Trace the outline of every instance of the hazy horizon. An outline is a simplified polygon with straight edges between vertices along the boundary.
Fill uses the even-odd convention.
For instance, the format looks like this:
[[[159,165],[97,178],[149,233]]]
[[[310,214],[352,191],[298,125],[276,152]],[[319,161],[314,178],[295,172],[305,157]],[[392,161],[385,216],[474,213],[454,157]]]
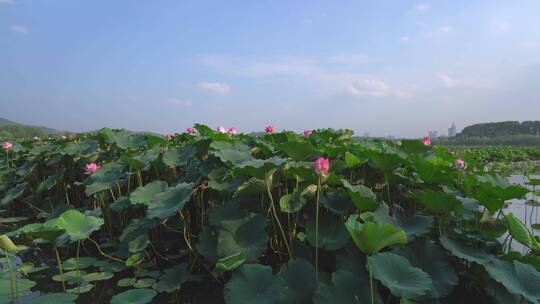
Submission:
[[[235,127],[241,132],[262,131],[267,124],[274,124],[277,130],[287,129],[296,131],[329,127],[353,129],[358,136],[368,131],[372,136],[421,137],[433,129],[444,135],[454,121],[459,132],[464,126],[476,123],[515,120],[540,120],[540,102],[540,2],[469,1],[349,1],[333,2],[319,1],[227,2],[163,0],[156,4],[130,1],[0,0],[0,117],[18,122],[77,132],[109,127],[161,133],[181,132],[195,123],[217,126]]]

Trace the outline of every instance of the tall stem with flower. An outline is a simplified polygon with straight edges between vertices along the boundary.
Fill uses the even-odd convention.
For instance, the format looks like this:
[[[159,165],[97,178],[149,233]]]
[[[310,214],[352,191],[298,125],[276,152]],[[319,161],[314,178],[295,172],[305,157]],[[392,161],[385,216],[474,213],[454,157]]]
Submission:
[[[7,141],[5,141],[2,145],[3,148],[6,152],[6,163],[9,169],[10,166],[9,155],[9,151],[12,147],[13,146],[11,142]]]
[[[315,263],[316,283],[319,284],[319,270],[318,272],[319,266],[318,260],[319,238],[319,211],[320,201],[321,185],[323,180],[328,173],[330,165],[329,159],[321,157],[314,162],[313,167],[316,174],[318,174],[318,180],[316,200],[316,207],[315,230]]]

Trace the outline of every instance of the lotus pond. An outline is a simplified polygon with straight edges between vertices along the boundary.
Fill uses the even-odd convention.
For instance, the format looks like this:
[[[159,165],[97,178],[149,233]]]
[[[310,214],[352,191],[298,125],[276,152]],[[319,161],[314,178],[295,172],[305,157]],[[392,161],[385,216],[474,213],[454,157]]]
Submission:
[[[357,140],[349,130],[316,130],[302,135],[287,131],[257,136],[217,132],[201,124],[189,132],[165,137],[106,129],[66,139],[21,140],[0,151],[0,303],[306,303],[540,303],[540,240],[534,231],[540,229],[537,214],[540,181],[527,166],[511,181],[505,177],[505,166],[486,166],[485,161],[503,164],[511,160],[535,160],[540,150],[531,148],[500,153],[500,148],[459,149],[425,145],[421,140]]]

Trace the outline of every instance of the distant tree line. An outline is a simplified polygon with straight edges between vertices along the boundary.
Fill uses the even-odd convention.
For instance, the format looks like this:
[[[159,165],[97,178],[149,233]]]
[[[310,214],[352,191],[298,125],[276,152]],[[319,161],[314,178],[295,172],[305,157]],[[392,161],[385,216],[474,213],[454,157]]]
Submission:
[[[521,123],[517,121],[506,121],[503,122],[475,124],[470,126],[465,127],[461,133],[457,134],[457,137],[503,137],[515,135],[525,135],[540,136],[540,121],[525,121]],[[525,140],[525,137],[520,139]]]
[[[0,138],[8,139],[13,138],[24,138],[43,137],[47,136],[41,128],[35,127],[24,126],[16,125],[5,125],[0,127]]]
[[[445,137],[441,137],[434,140],[435,144],[448,145],[475,146],[540,146],[540,137],[534,135],[520,134],[518,135],[494,136],[493,137],[483,136],[460,136],[451,138]]]

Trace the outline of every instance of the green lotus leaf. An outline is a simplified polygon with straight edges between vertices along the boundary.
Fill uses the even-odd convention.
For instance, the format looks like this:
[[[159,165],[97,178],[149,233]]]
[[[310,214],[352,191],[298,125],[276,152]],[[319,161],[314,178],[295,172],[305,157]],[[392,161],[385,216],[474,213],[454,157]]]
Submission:
[[[367,159],[362,159],[352,153],[348,151],[346,152],[345,153],[345,163],[347,168],[352,168],[357,167],[367,162]]]
[[[202,255],[204,258],[213,263],[217,262],[219,258],[217,251],[217,243],[218,245],[217,237],[208,227],[204,227],[201,231],[198,236],[199,240],[196,245],[196,249],[198,253]]]
[[[218,237],[217,251],[219,256],[226,257],[241,252],[245,254],[247,260],[255,260],[260,256],[266,247],[268,240],[268,235],[265,230],[267,223],[267,219],[265,216],[258,214],[251,214],[246,217],[236,220],[225,220],[221,222]]]
[[[225,286],[224,290],[225,302],[229,304],[238,303],[255,304],[266,303],[264,304],[282,303],[287,287],[286,283],[282,277],[277,275],[272,275],[272,267],[255,264],[246,264],[233,274],[232,278]]]
[[[31,293],[31,288],[37,285],[35,282],[28,279],[16,278],[17,289],[17,293],[18,297]],[[0,278],[0,300],[5,299],[10,299],[4,303],[11,303],[11,283],[10,279]]]
[[[540,289],[537,287],[540,286],[540,273],[530,265],[515,261],[513,263],[504,261],[498,259],[494,259],[485,265],[486,270],[491,277],[505,287],[510,293],[523,296],[527,300],[533,303],[539,303],[540,299]]]
[[[208,219],[211,225],[218,226],[222,221],[235,220],[240,219],[245,217],[249,215],[249,212],[244,209],[240,208],[240,204],[236,201],[229,201],[212,210],[210,214]]]
[[[344,226],[340,217],[332,214],[324,214],[319,217],[319,223],[318,248],[322,248],[330,251],[342,248],[349,240],[350,236],[347,232],[347,230]],[[316,221],[315,217],[310,217],[306,224],[306,238],[311,245],[315,248],[316,240]]]
[[[82,279],[83,280],[89,282],[96,281],[100,281],[107,280],[113,277],[114,276],[112,273],[104,272],[96,272],[94,273],[89,273],[83,276]]]
[[[31,223],[33,224],[28,224],[18,229],[17,233],[25,234],[32,237],[41,238],[48,241],[53,241],[57,239],[66,232],[62,229],[46,225],[42,223]]]
[[[258,167],[262,166],[263,162],[258,162],[250,153],[250,147],[241,143],[232,144],[228,142],[220,141],[215,141],[210,144],[210,146],[213,150],[212,153],[219,158],[224,162],[230,163],[234,166],[239,167],[251,166]]]
[[[279,145],[279,148],[289,157],[294,160],[299,161],[306,160],[310,156],[316,153],[316,149],[311,143],[307,142],[292,141],[288,141]]]
[[[394,212],[394,216],[392,218],[389,214],[389,210],[388,205],[382,203],[373,214],[375,222],[379,222],[393,225],[402,229],[406,232],[409,239],[413,239],[418,236],[426,234],[430,232],[433,225],[433,217],[429,216],[425,216],[420,214],[415,214],[412,216],[406,216],[401,210],[397,208]]]
[[[122,287],[126,287],[133,286],[137,281],[137,279],[135,278],[122,278],[117,282],[117,286]]]
[[[146,135],[132,135],[124,131],[112,131],[110,132],[104,131],[110,142],[113,143],[122,149],[130,149],[135,150],[140,148],[146,144],[147,140]]]
[[[468,261],[477,263],[481,265],[484,265],[494,259],[494,256],[488,254],[483,250],[469,246],[459,241],[455,240],[443,235],[440,238],[441,245],[453,255],[457,257]]]
[[[379,203],[375,194],[371,189],[365,186],[361,185],[352,185],[347,181],[343,179],[343,186],[347,189],[348,193],[352,200],[355,206],[359,209],[363,211],[372,211],[376,209]]]
[[[157,292],[151,289],[132,289],[127,291],[126,291],[116,295],[111,299],[111,304],[146,304],[151,302],[153,298],[157,295]]]
[[[428,146],[424,145],[424,143],[418,140],[414,139],[402,139],[400,142],[400,147],[402,151],[408,154],[419,154],[424,153],[432,149]]]
[[[157,180],[159,181],[154,181],[144,186],[139,187],[132,192],[129,197],[130,201],[134,204],[143,204],[150,205],[155,196],[160,193],[165,192],[168,188],[167,182]]]
[[[65,293],[50,293],[43,295],[33,298],[26,302],[24,303],[29,304],[74,304],[76,299],[77,299],[77,295],[73,294]]]
[[[530,248],[540,249],[540,246],[538,242],[534,237],[531,231],[529,231],[525,225],[511,213],[505,216],[508,223],[509,232],[512,237],[517,241],[527,247]]]
[[[317,190],[317,185],[310,185],[302,190],[297,190],[285,195],[281,197],[279,202],[281,211],[288,213],[292,213],[300,211],[305,204],[307,204],[308,200],[312,198],[315,194]]]
[[[429,210],[435,213],[443,213],[454,212],[454,214],[461,214],[463,211],[463,207],[461,202],[454,196],[440,191],[426,190],[422,190],[411,193],[410,196],[427,208]]]
[[[124,168],[124,165],[114,162],[103,164],[99,170],[88,177],[84,182],[86,186],[85,193],[88,196],[90,196],[101,191],[108,190],[116,186],[117,181],[122,177],[122,172]]]
[[[162,159],[163,163],[168,166],[183,166],[188,163],[190,159],[191,159],[196,155],[197,151],[196,147],[189,145],[190,146],[180,147],[168,150],[163,154]]]
[[[358,215],[351,215],[348,219],[345,225],[351,235],[353,240],[360,250],[366,254],[371,255],[388,246],[399,245],[403,245],[407,243],[407,236],[404,231],[390,224],[369,222],[362,224],[357,221]]]
[[[94,257],[79,257],[79,262],[78,260],[79,265],[79,269],[85,269],[93,266],[97,261],[98,260]],[[61,263],[63,271],[68,270],[73,270],[77,269],[77,259],[76,257],[65,260],[62,264]]]
[[[183,208],[186,203],[190,199],[193,192],[193,188],[192,184],[183,183],[179,183],[177,186],[171,187],[166,191],[162,193],[156,195],[152,201],[148,209],[147,218],[155,218],[164,219],[174,214]]]
[[[73,284],[77,283],[77,278],[81,279],[87,273],[84,271],[78,270],[74,270],[72,271],[64,272],[63,275],[64,280],[71,284]],[[57,282],[61,282],[63,277],[59,274],[52,276],[52,280]]]
[[[153,286],[155,284],[156,280],[152,278],[143,278],[145,279],[140,279],[133,283],[132,286],[135,288],[149,288]]]
[[[302,259],[292,259],[282,266],[278,275],[282,277],[287,286],[283,300],[279,303],[301,304],[306,303],[304,304],[311,303],[313,294],[316,288],[316,278],[314,268],[312,264]]]
[[[452,290],[458,283],[458,278],[451,265],[447,253],[431,242],[424,240],[420,240],[406,247],[396,248],[394,249],[394,253],[407,258],[411,265],[421,269],[429,275],[433,282],[433,288],[426,296],[430,298],[442,298],[450,294]]]
[[[183,283],[189,280],[190,274],[187,267],[188,267],[187,263],[183,263],[164,270],[164,274],[159,277],[159,281],[153,285],[154,289],[159,292],[165,292],[169,293],[180,289]]]
[[[38,193],[42,193],[43,192],[51,189],[56,185],[57,181],[57,177],[53,175],[54,176],[50,176],[39,184],[36,188],[36,192]]]
[[[327,208],[333,213],[340,215],[344,215],[352,213],[355,207],[351,199],[348,194],[341,191],[329,191],[322,194],[320,198],[321,204]],[[316,190],[316,185],[312,185],[314,193]]]
[[[373,277],[380,281],[384,285],[389,288],[392,294],[397,297],[405,297],[415,299],[427,294],[434,288],[432,280],[429,275],[419,268],[413,267],[405,257],[389,252],[384,252],[368,257],[368,262],[371,266]]]
[[[246,197],[248,196],[267,192],[267,186],[266,181],[261,179],[255,178],[250,178],[245,182],[240,185],[237,190],[234,194],[234,197]]]
[[[221,270],[224,271],[231,271],[239,267],[245,262],[246,258],[244,253],[243,252],[239,252],[239,253],[226,257],[219,259],[216,263],[216,268]]]
[[[45,223],[46,228],[49,227],[54,227],[65,230],[71,241],[74,242],[82,240],[88,238],[92,232],[99,230],[104,223],[103,219],[92,216],[86,215],[75,210],[68,210],[63,213],[57,218],[49,220]]]
[[[501,209],[506,201],[512,199],[520,199],[530,191],[527,188],[510,183],[507,179],[498,175],[487,175],[483,176],[479,176],[474,182],[476,191],[473,193],[474,197],[478,199],[481,204],[488,208],[490,212],[494,213]]]
[[[76,287],[68,289],[64,292],[74,294],[86,293],[93,289],[93,288],[95,285],[87,283],[88,284],[81,285],[80,287]]]
[[[143,234],[142,234],[131,241],[130,241],[128,245],[130,254],[131,253],[136,253],[144,250],[150,243],[149,238],[147,233]]]
[[[338,269],[336,272],[332,273],[332,277],[330,282],[320,282],[318,287],[315,292],[313,299],[313,303],[318,304],[334,303],[339,304],[362,303],[370,303],[371,292],[370,294],[369,280],[365,274],[342,269]],[[375,291],[375,303],[379,304],[383,303],[380,298],[376,290]]]
[[[8,190],[0,202],[0,206],[5,206],[9,204],[13,201],[21,196],[24,192],[28,184],[28,182],[23,182],[18,184],[14,187]]]

